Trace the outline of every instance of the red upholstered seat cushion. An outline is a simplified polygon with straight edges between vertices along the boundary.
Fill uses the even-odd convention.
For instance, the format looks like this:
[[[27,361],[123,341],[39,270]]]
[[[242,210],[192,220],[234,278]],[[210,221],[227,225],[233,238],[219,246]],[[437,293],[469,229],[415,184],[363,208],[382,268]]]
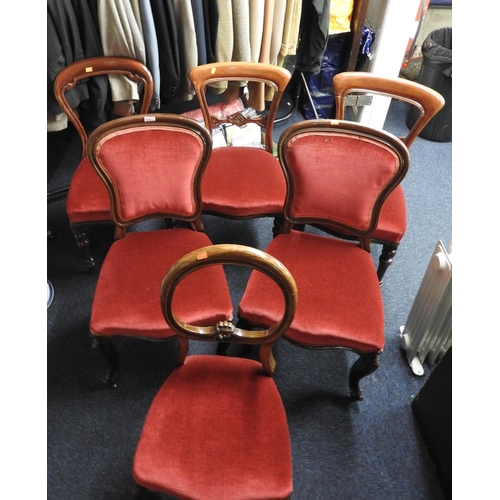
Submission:
[[[384,313],[379,283],[371,254],[358,247],[357,243],[295,231],[287,235],[278,235],[265,250],[282,262],[289,270],[297,283],[298,295],[298,305],[294,319],[284,337],[307,346],[341,346],[365,352],[382,351],[384,344]],[[239,306],[239,315],[255,324],[271,325],[280,318],[283,310],[283,299],[277,285],[260,273],[253,272]]]
[[[292,493],[292,467],[290,441],[285,411],[273,378],[262,373],[261,364],[251,359],[205,355],[187,356],[185,365],[175,369],[157,394],[148,412],[134,458],[133,475],[136,482],[153,491],[159,491],[186,499],[214,500],[231,499],[285,499]]]
[[[191,251],[212,244],[206,234],[188,229],[180,228],[143,232],[131,232],[122,239],[113,243],[103,263],[96,288],[91,312],[90,329],[93,334],[102,336],[127,335],[150,338],[167,338],[175,336],[163,317],[160,304],[160,289],[163,278],[172,265],[180,258]],[[233,310],[229,291],[222,266],[212,266],[195,272],[184,279],[179,285],[174,296],[173,311],[184,321],[202,326],[215,324],[217,321],[231,318]]]
[[[273,155],[262,149],[247,147],[221,147],[213,150],[211,157],[202,178],[202,189],[203,211],[208,212],[214,212],[237,217],[243,217],[255,215],[276,215],[282,213],[286,192],[285,179],[279,162]]]
[[[67,196],[66,207],[69,220],[71,224],[79,224],[91,222],[112,222],[110,210],[110,201],[108,192],[103,182],[92,166],[86,156],[80,163],[73,176]]]

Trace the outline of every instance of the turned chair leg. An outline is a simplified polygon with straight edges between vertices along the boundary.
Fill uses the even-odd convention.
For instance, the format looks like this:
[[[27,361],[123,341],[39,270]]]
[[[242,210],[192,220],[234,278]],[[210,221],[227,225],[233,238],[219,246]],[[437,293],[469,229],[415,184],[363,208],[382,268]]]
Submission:
[[[90,251],[90,243],[87,236],[85,231],[82,229],[76,228],[72,226],[71,228],[78,247],[84,254],[84,264],[89,272],[92,272],[93,267],[95,266],[95,262],[93,257]]]
[[[351,367],[349,378],[349,384],[351,396],[361,402],[364,398],[363,392],[359,385],[360,380],[375,371],[379,366],[380,362],[379,357],[379,353],[369,353],[365,354],[361,354],[358,360]]]
[[[120,361],[118,352],[110,339],[103,337],[94,337],[92,345],[92,349],[101,353],[109,364],[109,369],[102,382],[114,388],[115,388],[118,369],[119,369]]]
[[[377,274],[379,281],[380,287],[383,283],[383,278],[388,268],[392,263],[398,248],[398,244],[388,243],[383,243],[382,250],[379,259],[379,265],[377,269]]]

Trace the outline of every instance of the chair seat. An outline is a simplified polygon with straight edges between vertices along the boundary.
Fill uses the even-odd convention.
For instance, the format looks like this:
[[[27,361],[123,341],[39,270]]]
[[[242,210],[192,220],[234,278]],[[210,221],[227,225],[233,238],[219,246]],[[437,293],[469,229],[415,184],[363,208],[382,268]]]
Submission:
[[[103,222],[107,222],[112,223],[109,194],[103,182],[90,163],[86,156],[78,166],[73,176],[67,196],[66,207],[69,220],[72,225],[88,223]]]
[[[163,278],[172,265],[181,257],[190,251],[212,244],[206,234],[183,228],[128,233],[125,238],[114,242],[104,260],[95,292],[90,321],[90,330],[93,335],[109,337],[120,335],[126,335],[156,339],[170,338],[175,335],[165,322],[160,305],[160,289]],[[181,319],[199,326],[212,325],[221,320],[226,320],[232,316],[233,309],[227,284],[222,267],[215,266],[199,271],[199,276],[192,280],[189,275],[178,288],[173,304],[174,310]],[[200,278],[205,286],[204,293],[200,293]]]
[[[281,234],[273,239],[266,251],[282,262],[289,270],[297,283],[298,295],[298,305],[294,319],[284,337],[299,344],[310,347],[328,346],[343,347],[362,352],[381,352],[384,345],[384,312],[377,274],[371,255],[353,242],[293,230],[290,234]],[[284,307],[280,292],[276,285],[263,275],[253,272],[239,306],[239,316],[254,324],[269,325],[278,319]],[[317,283],[331,283],[329,287],[317,286]]]
[[[231,357],[203,355],[191,355],[186,358],[185,364],[175,369],[158,392],[148,412],[136,451],[133,466],[133,475],[136,482],[152,491],[167,493],[183,499],[215,500],[246,499],[250,500],[287,498],[292,492],[292,466],[290,440],[285,411],[274,380],[262,372],[262,365],[254,360]]]
[[[245,147],[222,147],[214,149],[203,176],[202,187],[203,212],[220,214],[232,217],[246,217],[260,215],[268,215],[273,216],[282,214],[286,191],[285,179],[279,162],[273,155],[262,149]]]

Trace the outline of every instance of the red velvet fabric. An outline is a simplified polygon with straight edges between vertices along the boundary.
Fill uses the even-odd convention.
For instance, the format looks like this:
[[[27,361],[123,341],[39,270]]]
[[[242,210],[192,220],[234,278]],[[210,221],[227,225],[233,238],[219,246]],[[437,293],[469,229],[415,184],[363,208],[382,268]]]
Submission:
[[[377,228],[371,238],[399,244],[405,234],[407,225],[406,210],[406,203],[404,193],[400,183],[390,194],[387,198],[382,208]]]
[[[291,167],[293,179],[293,199],[288,208],[293,217],[309,217],[328,218],[362,230],[368,229],[374,205],[378,195],[392,178],[399,167],[399,160],[392,150],[379,142],[366,138],[339,133],[338,134],[314,132],[301,134],[290,140],[285,153],[287,162]]]
[[[112,178],[118,193],[118,213],[121,220],[130,220],[154,213],[174,213],[181,216],[191,216],[195,211],[195,204],[192,193],[193,175],[200,161],[203,150],[203,144],[199,135],[187,130],[167,126],[158,128],[125,129],[110,135],[103,140],[97,150],[96,155]]]
[[[370,254],[353,242],[296,231],[286,234],[278,235],[265,250],[282,262],[289,270],[297,283],[298,295],[298,305],[294,319],[284,337],[306,346],[345,347],[365,352],[380,351],[384,348],[384,313],[381,292],[373,260]],[[271,325],[281,317],[283,306],[281,293],[276,285],[260,273],[253,271],[239,306],[239,316],[255,324]]]
[[[113,243],[103,263],[95,291],[90,320],[90,330],[95,335],[110,337],[117,335],[128,335],[156,339],[173,337],[174,333],[167,324],[162,313],[160,303],[160,289],[163,278],[172,265],[181,257],[191,251],[212,244],[206,234],[188,229],[181,228],[144,232],[130,232],[124,238]],[[183,320],[189,323],[200,325],[214,325],[217,321],[231,318],[233,310],[229,291],[222,266],[212,266],[195,272],[184,279],[177,287],[173,303],[173,311]]]
[[[223,147],[214,149],[202,179],[202,189],[203,211],[238,217],[243,217],[261,215],[276,215],[282,213],[286,192],[286,186],[284,176],[279,162],[273,155],[262,149],[247,147]]]
[[[399,244],[405,234],[407,225],[406,212],[406,203],[404,194],[401,183],[390,193],[383,205],[376,230],[372,233],[372,239],[384,241]],[[324,224],[324,228],[328,228],[328,224]]]
[[[238,112],[243,110],[244,106],[242,100],[239,98],[228,102],[224,101],[208,106],[208,110],[211,116],[221,119],[230,115]],[[201,122],[204,122],[203,114],[201,108],[200,108],[182,113],[182,116],[187,116]]]
[[[99,176],[90,163],[86,156],[80,163],[73,176],[67,196],[66,205],[66,209],[70,224],[79,224],[91,222],[112,222],[110,210],[110,201],[107,189]]]
[[[166,381],[156,396],[148,412],[134,458],[133,475],[136,482],[153,491],[160,491],[184,499],[215,500],[265,500],[288,498],[293,489],[290,439],[284,407],[273,379],[262,373],[261,364],[251,359],[205,355],[193,355],[187,357],[184,365],[176,369]]]

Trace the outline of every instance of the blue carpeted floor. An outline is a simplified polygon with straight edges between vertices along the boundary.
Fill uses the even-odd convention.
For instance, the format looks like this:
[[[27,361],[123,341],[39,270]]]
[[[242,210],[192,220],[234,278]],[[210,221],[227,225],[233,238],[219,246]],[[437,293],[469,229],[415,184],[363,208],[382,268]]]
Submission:
[[[365,397],[364,402],[351,402],[346,378],[354,357],[347,352],[303,350],[281,340],[274,349],[277,362],[275,379],[286,406],[291,436],[294,473],[294,500],[377,500],[443,500],[444,494],[426,444],[411,408],[412,401],[432,371],[426,364],[424,377],[413,376],[400,346],[399,327],[404,324],[435,245],[440,238],[447,245],[452,239],[452,202],[451,191],[452,169],[451,143],[439,143],[417,138],[411,149],[411,169],[403,183],[408,205],[408,230],[382,287],[386,314],[386,345],[379,370],[362,381]],[[131,469],[135,448],[148,407],[156,392],[173,368],[177,347],[175,341],[166,343],[123,339],[116,344],[123,360],[117,388],[112,391],[101,383],[107,366],[100,356],[92,351],[88,330],[89,315],[100,264],[113,240],[111,227],[94,227],[89,233],[98,268],[92,276],[84,273],[80,255],[69,229],[64,207],[65,199],[61,198],[48,203],[48,229],[54,234],[47,242],[48,255],[47,276],[55,288],[54,300],[47,312],[48,337],[47,354],[47,498],[54,500],[120,500],[129,498],[133,483]],[[233,221],[204,217],[205,228],[214,243],[235,242],[265,248],[271,238],[271,221]],[[49,182],[49,189],[67,183],[78,160],[79,147],[77,137]],[[406,107],[392,104],[385,127],[397,135],[406,134]],[[233,272],[230,277],[236,302],[246,277],[244,273]],[[276,140],[284,127],[302,116],[296,111],[293,118],[276,126]],[[215,345],[193,345],[192,352],[214,352]],[[224,464],[214,464],[214,473],[224,474]],[[376,261],[380,249],[375,245],[372,252]],[[239,354],[235,347],[229,354]]]

